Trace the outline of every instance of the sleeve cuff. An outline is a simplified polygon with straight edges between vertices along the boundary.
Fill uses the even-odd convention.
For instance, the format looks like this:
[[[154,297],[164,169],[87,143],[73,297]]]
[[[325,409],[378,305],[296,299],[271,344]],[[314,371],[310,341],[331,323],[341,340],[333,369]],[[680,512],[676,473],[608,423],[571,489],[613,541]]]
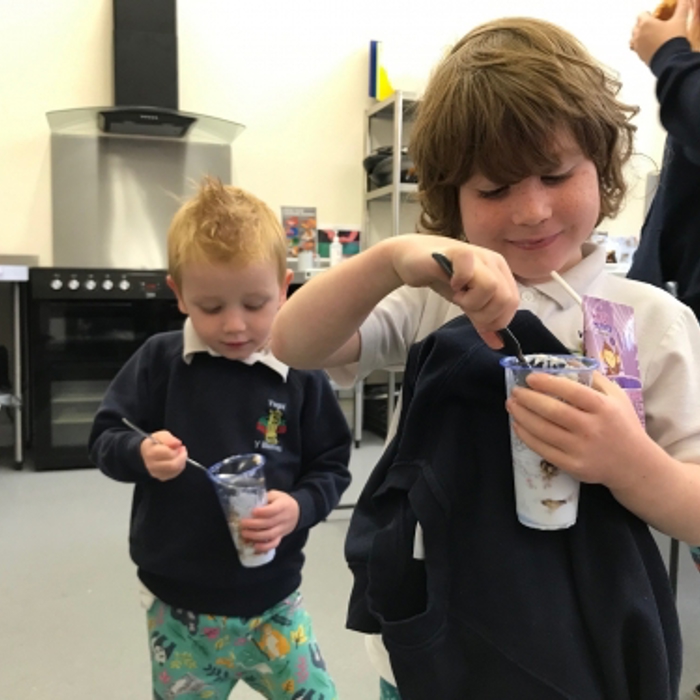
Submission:
[[[689,41],[684,37],[674,37],[663,44],[653,55],[650,62],[650,68],[655,76],[658,78],[665,67],[668,60],[675,55],[682,52],[691,52],[691,47]]]
[[[340,388],[350,388],[354,385],[358,378],[358,363],[353,363],[339,367],[327,368],[325,371],[333,382]]]
[[[308,491],[301,490],[290,493],[299,505],[299,519],[295,531],[306,529],[312,527],[318,520],[316,516],[316,506],[312,496]]]
[[[361,344],[360,359],[356,366],[356,378],[361,379],[366,377],[377,367],[383,364],[380,360],[379,355],[379,348],[378,344],[369,342],[369,339],[381,337],[383,330],[380,320],[372,313],[363,323],[359,329]]]

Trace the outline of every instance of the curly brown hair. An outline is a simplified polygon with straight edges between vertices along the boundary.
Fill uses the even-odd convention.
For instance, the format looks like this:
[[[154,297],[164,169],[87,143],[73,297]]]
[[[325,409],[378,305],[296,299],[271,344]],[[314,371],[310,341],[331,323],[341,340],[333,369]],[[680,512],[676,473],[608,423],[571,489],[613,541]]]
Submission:
[[[620,82],[591,57],[581,43],[565,30],[548,22],[531,18],[503,18],[478,26],[463,37],[436,68],[418,106],[410,148],[416,166],[422,210],[420,221],[424,231],[464,239],[458,200],[458,189],[477,172],[498,184],[513,184],[533,174],[550,172],[558,167],[554,134],[563,130],[572,136],[585,156],[597,166],[601,198],[599,220],[617,215],[627,188],[621,171],[632,153],[635,126],[629,122],[639,109],[618,101]]]
[[[168,270],[175,283],[180,287],[182,266],[187,263],[198,262],[232,263],[236,265],[245,265],[257,261],[272,261],[276,263],[280,282],[285,279],[287,247],[285,233],[278,219],[269,207],[260,199],[240,188],[224,184],[217,178],[207,176],[202,181],[196,194],[181,206],[174,216],[168,231]]]

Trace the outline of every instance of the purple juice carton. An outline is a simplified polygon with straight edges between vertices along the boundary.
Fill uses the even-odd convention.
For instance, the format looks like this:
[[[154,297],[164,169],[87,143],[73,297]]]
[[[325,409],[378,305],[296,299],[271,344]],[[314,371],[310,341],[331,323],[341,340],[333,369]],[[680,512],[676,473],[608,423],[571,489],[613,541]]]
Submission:
[[[599,360],[601,372],[624,389],[631,401],[642,425],[645,425],[645,419],[642,387],[637,356],[637,346],[633,307],[594,297],[583,296],[584,334],[583,338],[585,355]]]

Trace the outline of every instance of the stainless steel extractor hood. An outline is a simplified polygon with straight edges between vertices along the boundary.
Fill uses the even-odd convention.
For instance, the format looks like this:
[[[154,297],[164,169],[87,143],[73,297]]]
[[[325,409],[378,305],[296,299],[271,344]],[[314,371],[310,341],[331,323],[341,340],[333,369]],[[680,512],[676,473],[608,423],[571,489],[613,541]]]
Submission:
[[[113,0],[114,106],[53,111],[46,114],[53,133],[85,136],[109,135],[189,140],[216,143],[230,143],[244,129],[242,125],[223,119],[179,110],[176,17],[176,0]]]

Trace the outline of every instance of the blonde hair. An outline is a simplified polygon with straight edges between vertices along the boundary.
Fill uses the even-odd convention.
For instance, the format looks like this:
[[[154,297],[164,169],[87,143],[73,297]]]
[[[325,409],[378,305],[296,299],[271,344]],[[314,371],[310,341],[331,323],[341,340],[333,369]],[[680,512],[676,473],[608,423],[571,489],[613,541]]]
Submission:
[[[237,187],[225,185],[217,178],[207,176],[202,181],[196,194],[181,206],[173,218],[168,231],[168,263],[169,273],[177,285],[181,285],[181,272],[184,264],[204,262],[215,263],[231,263],[242,266],[259,261],[276,262],[280,284],[285,279],[287,247],[285,234],[280,223],[270,208],[262,201],[253,195]]]
[[[570,134],[586,157],[597,166],[601,197],[599,220],[617,215],[627,189],[621,169],[632,154],[634,127],[629,121],[639,110],[616,100],[621,84],[600,66],[571,34],[548,22],[530,18],[505,18],[480,25],[464,36],[437,67],[419,104],[410,147],[417,171],[422,208],[421,225],[426,231],[457,238],[464,238],[458,200],[458,188],[478,172],[497,184],[512,184],[534,174],[544,174],[558,168],[556,132]]]

